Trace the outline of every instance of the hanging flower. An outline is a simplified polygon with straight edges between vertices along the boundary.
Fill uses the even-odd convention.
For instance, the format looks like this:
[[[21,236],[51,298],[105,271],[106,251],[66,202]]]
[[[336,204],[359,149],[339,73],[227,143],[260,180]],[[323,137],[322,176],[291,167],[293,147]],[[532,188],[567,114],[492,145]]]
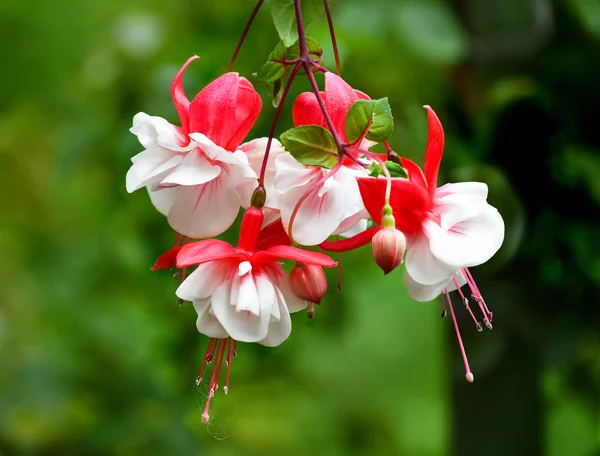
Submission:
[[[128,193],[147,186],[152,201],[156,208],[167,217],[170,225],[178,232],[190,237],[205,238],[219,235],[231,226],[239,211],[240,206],[250,204],[244,197],[248,193],[241,190],[248,184],[256,184],[256,175],[249,163],[246,153],[263,144],[240,145],[256,121],[261,108],[261,100],[250,82],[236,73],[226,73],[201,90],[191,102],[186,98],[182,85],[183,72],[196,57],[192,57],[186,62],[173,79],[171,90],[172,99],[180,118],[181,126],[174,126],[162,118],[140,113],[134,117],[132,131],[138,138],[145,150],[132,158],[133,165],[127,174],[126,185]]]
[[[405,263],[405,282],[409,295],[417,301],[428,301],[442,294],[449,306],[466,368],[466,379],[472,382],[473,378],[459,332],[449,292],[456,289],[479,331],[482,327],[470,308],[468,299],[460,288],[467,283],[472,296],[481,311],[485,325],[491,329],[492,316],[468,268],[482,264],[491,258],[499,250],[504,238],[504,222],[497,210],[487,203],[487,184],[475,182],[448,184],[436,189],[439,167],[443,152],[444,139],[442,125],[432,109],[426,105],[428,112],[429,135],[425,159],[424,173],[413,161],[402,158],[402,163],[410,179],[392,179],[392,188],[390,202],[398,229],[406,234],[408,247]],[[376,223],[380,224],[385,191],[385,180],[374,178],[359,178],[359,185],[366,207]]]
[[[215,340],[210,343],[205,360],[205,364],[218,355],[217,361],[222,363],[227,353],[234,349],[228,339],[244,342],[255,342],[272,347],[281,344],[291,333],[290,313],[306,309],[306,302],[293,292],[290,282],[279,261],[284,258],[313,266],[334,267],[337,263],[326,255],[280,244],[283,240],[276,223],[261,232],[264,218],[262,210],[252,207],[245,212],[241,227],[240,238],[236,248],[221,240],[206,240],[190,243],[171,250],[160,257],[154,269],[171,266],[174,260],[178,268],[198,267],[182,282],[175,294],[183,300],[192,301],[197,314],[197,330]],[[221,367],[213,367],[219,373],[211,377],[211,398],[218,386]],[[208,420],[208,407],[209,399],[203,419]],[[204,366],[197,381],[201,382]],[[229,355],[227,379],[231,359]]]
[[[287,152],[277,157],[274,187],[280,195],[279,204],[283,225],[294,240],[303,245],[317,245],[324,241],[332,234],[342,234],[352,229],[361,221],[369,217],[364,207],[355,177],[369,174],[366,170],[347,157],[339,167],[329,170],[316,166],[305,166],[299,163]],[[370,99],[367,95],[355,90],[336,74],[325,73],[325,91],[321,93],[335,129],[345,143],[345,123],[348,112],[353,103],[359,99]],[[292,110],[295,126],[312,125],[327,126],[314,93],[302,93],[296,100]],[[368,148],[372,143],[363,139],[362,148]],[[291,217],[297,211],[294,221]],[[359,228],[364,229],[364,224]]]

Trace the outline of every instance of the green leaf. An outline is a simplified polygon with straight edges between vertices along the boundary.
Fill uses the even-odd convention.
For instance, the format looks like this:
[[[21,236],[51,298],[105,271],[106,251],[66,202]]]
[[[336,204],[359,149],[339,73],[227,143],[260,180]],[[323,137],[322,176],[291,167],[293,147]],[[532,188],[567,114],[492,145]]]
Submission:
[[[338,151],[333,137],[329,131],[322,127],[314,125],[304,126],[291,129],[283,133],[280,138],[281,142],[294,158],[299,162],[305,165],[319,166],[330,169],[334,167],[338,161]]]
[[[323,54],[323,50],[322,46],[316,38],[310,37],[306,37],[307,49],[310,56],[320,58]],[[298,58],[300,53],[298,41],[296,41],[293,46],[288,48],[288,59],[293,59]]]
[[[267,0],[266,2],[272,16],[277,31],[280,37],[284,42],[286,46],[292,46],[298,39],[294,4],[294,0]],[[305,27],[309,25],[318,15],[322,13],[322,0],[303,0],[302,4],[303,22]]]
[[[400,165],[394,162],[390,161],[384,161],[385,165],[389,172],[392,178],[408,178],[408,174],[404,168]],[[370,176],[375,177],[381,176],[385,176],[385,173],[381,167],[376,161],[369,168],[371,171]]]
[[[254,76],[257,83],[268,84],[272,83],[281,78],[285,71],[286,66],[272,60],[286,60],[288,52],[284,42],[280,40],[273,51],[269,54],[268,61],[262,65],[258,72]]]
[[[377,100],[358,100],[351,106],[346,119],[346,137],[350,143],[354,143],[365,135],[367,139],[377,142],[383,142],[389,138],[393,130],[393,118],[387,97]]]

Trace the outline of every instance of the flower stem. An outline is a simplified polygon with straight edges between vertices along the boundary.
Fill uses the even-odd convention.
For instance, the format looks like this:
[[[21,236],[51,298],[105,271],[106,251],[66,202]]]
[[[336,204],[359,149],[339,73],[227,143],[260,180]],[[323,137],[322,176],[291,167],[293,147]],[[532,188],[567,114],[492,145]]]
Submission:
[[[369,243],[374,235],[382,228],[379,226],[375,226],[346,239],[335,241],[325,241],[318,246],[326,251],[335,252],[344,252],[353,250]]]
[[[299,61],[293,69],[291,74],[285,86],[275,113],[269,134],[264,156],[263,159],[259,179],[259,187],[264,186],[264,181],[268,159],[277,123],[284,103],[294,79],[302,65]]]
[[[264,1],[265,0],[258,0],[258,1],[248,20],[240,38],[231,59],[227,68],[227,72],[230,72],[242,46],[253,22]]]
[[[338,133],[335,128],[327,110],[313,73],[313,61],[308,52],[301,8],[301,0],[294,0],[296,19],[299,38],[300,59],[305,70],[310,83],[325,121],[335,141],[338,153],[342,154],[344,148]]]
[[[338,49],[335,34],[333,22],[328,2],[327,0],[323,0],[323,3],[328,23],[329,30],[333,49],[335,59],[336,69],[337,76],[341,76],[341,67]]]

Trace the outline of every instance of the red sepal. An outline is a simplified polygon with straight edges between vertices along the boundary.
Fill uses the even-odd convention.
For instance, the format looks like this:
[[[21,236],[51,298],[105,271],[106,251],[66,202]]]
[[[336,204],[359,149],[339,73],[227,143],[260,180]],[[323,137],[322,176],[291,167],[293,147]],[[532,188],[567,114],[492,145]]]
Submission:
[[[176,262],[177,266],[181,268],[227,258],[238,258],[242,260],[248,256],[239,252],[229,244],[220,240],[203,240],[184,245],[177,255]]]
[[[424,166],[424,170],[430,194],[432,198],[437,187],[437,180],[441,159],[442,159],[444,143],[444,135],[443,128],[439,119],[433,110],[430,106],[424,106],[428,113],[428,120],[429,132],[426,152]]]
[[[176,258],[178,253],[182,246],[178,246],[171,249],[159,256],[151,270],[154,271],[175,266],[176,262]]]
[[[189,125],[189,111],[190,103],[185,94],[182,83],[182,77],[185,70],[191,62],[199,58],[198,56],[191,56],[184,64],[174,77],[171,87],[171,93],[172,99],[180,119],[180,120],[184,135],[190,134]]]
[[[335,267],[338,263],[325,254],[301,249],[295,247],[279,245],[257,253],[252,256],[252,264],[261,264],[271,263],[283,259],[287,259],[309,264],[325,267]]]

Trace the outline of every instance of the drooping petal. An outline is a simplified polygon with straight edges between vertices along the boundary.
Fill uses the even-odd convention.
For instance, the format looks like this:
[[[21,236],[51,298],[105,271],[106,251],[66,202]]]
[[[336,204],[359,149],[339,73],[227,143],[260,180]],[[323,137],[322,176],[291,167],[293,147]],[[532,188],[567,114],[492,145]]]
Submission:
[[[408,235],[419,231],[430,204],[428,195],[422,187],[407,179],[393,178],[390,199],[390,204],[392,208],[397,228],[401,231]],[[368,177],[358,177],[357,181],[365,207],[373,219],[377,224],[381,224],[382,212],[385,200],[386,179],[382,178]]]
[[[450,292],[456,290],[456,285],[453,279],[456,279],[458,285],[462,287],[467,281],[460,271],[456,271],[454,277],[431,285],[424,285],[417,282],[413,279],[408,272],[405,272],[404,281],[405,286],[410,297],[416,301],[421,302],[427,302],[437,297],[446,289]]]
[[[231,283],[224,283],[214,292],[211,302],[213,313],[218,320],[230,336],[234,339],[243,342],[258,342],[266,337],[271,315],[271,309],[275,302],[275,294],[270,283],[264,283],[264,279],[259,276],[256,279],[256,288],[260,302],[260,309],[258,317],[247,311],[238,312],[235,305],[231,305],[230,293],[231,295]],[[270,295],[268,289],[269,285],[271,288]],[[269,303],[269,296],[272,298]]]
[[[488,205],[484,198],[477,194],[448,194],[440,199],[436,198],[434,212],[439,215],[439,224],[443,230],[449,230],[455,225],[463,221],[473,217],[480,213]]]
[[[470,267],[485,263],[498,251],[502,244],[504,237],[504,222],[497,209],[487,204],[474,216],[464,220],[445,230],[435,223],[427,224],[426,228],[429,238],[429,242],[432,254],[440,261],[456,267]]]
[[[231,261],[226,261],[214,260],[199,265],[180,285],[176,291],[176,295],[180,298],[186,301],[194,301],[208,299],[222,283],[230,279],[235,270],[236,263]]]
[[[291,238],[303,245],[318,245],[329,237],[344,219],[344,196],[342,187],[334,178],[330,178],[317,188],[311,185],[304,188],[292,189],[281,196],[281,215],[283,224]],[[294,209],[306,191],[310,191],[297,211],[293,224],[290,223]]]
[[[183,129],[186,134],[190,132],[189,127],[189,111],[190,103],[186,96],[183,88],[182,79],[184,72],[191,62],[199,58],[198,56],[191,56],[184,64],[174,77],[171,87],[171,94],[173,102],[180,118],[181,124]]]
[[[157,190],[153,190],[151,186],[147,187],[151,201],[155,208],[163,215],[167,216],[172,207],[176,200],[180,191],[180,187],[176,187],[158,188]]]
[[[417,282],[424,285],[433,285],[444,281],[448,281],[454,274],[457,268],[441,261],[432,254],[427,236],[422,234],[411,239],[410,245],[406,254],[405,263],[406,270],[411,277]]]
[[[187,155],[179,165],[161,181],[161,185],[176,185],[191,186],[203,184],[211,181],[220,175],[221,171],[221,167],[211,164],[200,150],[196,149],[187,154]]]
[[[424,106],[428,113],[428,120],[429,132],[425,158],[424,169],[429,189],[430,195],[433,195],[437,186],[437,180],[439,168],[443,153],[444,143],[444,134],[442,125],[432,108],[428,106]]]
[[[436,189],[435,195],[435,199],[438,200],[449,195],[476,195],[486,201],[488,194],[488,188],[487,184],[479,182],[461,182],[459,183],[448,183]]]
[[[161,117],[155,116],[150,116],[142,112],[140,112],[133,117],[133,125],[130,132],[136,135],[139,141],[146,149],[158,146],[174,151],[183,152],[189,150],[189,140],[186,135],[180,128],[173,125]]]
[[[274,188],[281,194],[287,193],[294,188],[303,187],[322,174],[321,168],[314,166],[305,166],[296,161],[290,153],[285,153],[276,158],[276,174],[274,180]]]
[[[261,306],[256,284],[251,269],[242,274],[243,270],[240,268],[239,274],[239,293],[238,291],[236,302],[231,304],[235,306],[237,312],[248,312],[256,317],[260,317]],[[245,262],[240,265],[240,267],[244,264],[249,262]]]
[[[181,268],[227,258],[243,260],[245,257],[237,252],[238,251],[225,241],[211,239],[201,241],[193,242],[183,245],[177,256],[177,266]]]
[[[364,173],[352,170],[342,165],[332,178],[340,184],[344,198],[344,212],[343,221],[353,217],[360,213],[366,213],[366,212],[356,178],[362,175]],[[346,231],[346,229],[354,225],[356,222],[350,222],[350,226],[343,226],[341,231]],[[335,230],[338,232],[340,227]]]
[[[138,154],[132,159],[133,163],[126,175],[126,188],[129,194],[145,186],[158,184],[164,176],[171,172],[183,161],[183,155],[174,152],[170,150],[159,147],[153,147]]]
[[[364,231],[368,228],[368,220],[370,216],[366,210],[364,210],[348,218],[346,218],[334,232],[333,235],[339,235],[343,237],[348,238],[352,237]]]
[[[286,259],[327,267],[335,267],[338,263],[328,256],[322,253],[305,250],[290,246],[280,245],[276,245],[266,250],[255,253],[252,258],[252,264],[268,264],[285,258]]]
[[[407,292],[412,299],[419,302],[427,302],[432,300],[439,296],[446,287],[451,283],[451,279],[447,279],[433,284],[425,285],[415,281],[406,270],[405,272],[404,282]]]
[[[261,345],[269,347],[274,347],[279,345],[287,339],[291,333],[292,325],[288,308],[286,307],[284,299],[279,290],[275,289],[276,293],[276,302],[275,306],[278,310],[279,317],[273,321],[270,322],[267,335],[264,339],[259,342]]]
[[[223,327],[212,313],[212,309],[210,305],[210,299],[204,299],[204,300],[193,301],[193,305],[198,315],[196,325],[199,332],[211,338],[225,338],[229,336]]]
[[[297,127],[305,125],[316,125],[327,128],[325,121],[314,93],[310,92],[304,92],[297,97],[292,107],[292,113],[294,125]],[[326,96],[325,92],[320,92],[321,96],[326,100]]]
[[[182,187],[179,194],[168,215],[168,221],[172,228],[178,232],[192,238],[207,238],[220,235],[232,225],[239,211],[240,205],[239,196],[235,188],[228,185],[228,181],[222,175],[206,184],[190,187]]]

